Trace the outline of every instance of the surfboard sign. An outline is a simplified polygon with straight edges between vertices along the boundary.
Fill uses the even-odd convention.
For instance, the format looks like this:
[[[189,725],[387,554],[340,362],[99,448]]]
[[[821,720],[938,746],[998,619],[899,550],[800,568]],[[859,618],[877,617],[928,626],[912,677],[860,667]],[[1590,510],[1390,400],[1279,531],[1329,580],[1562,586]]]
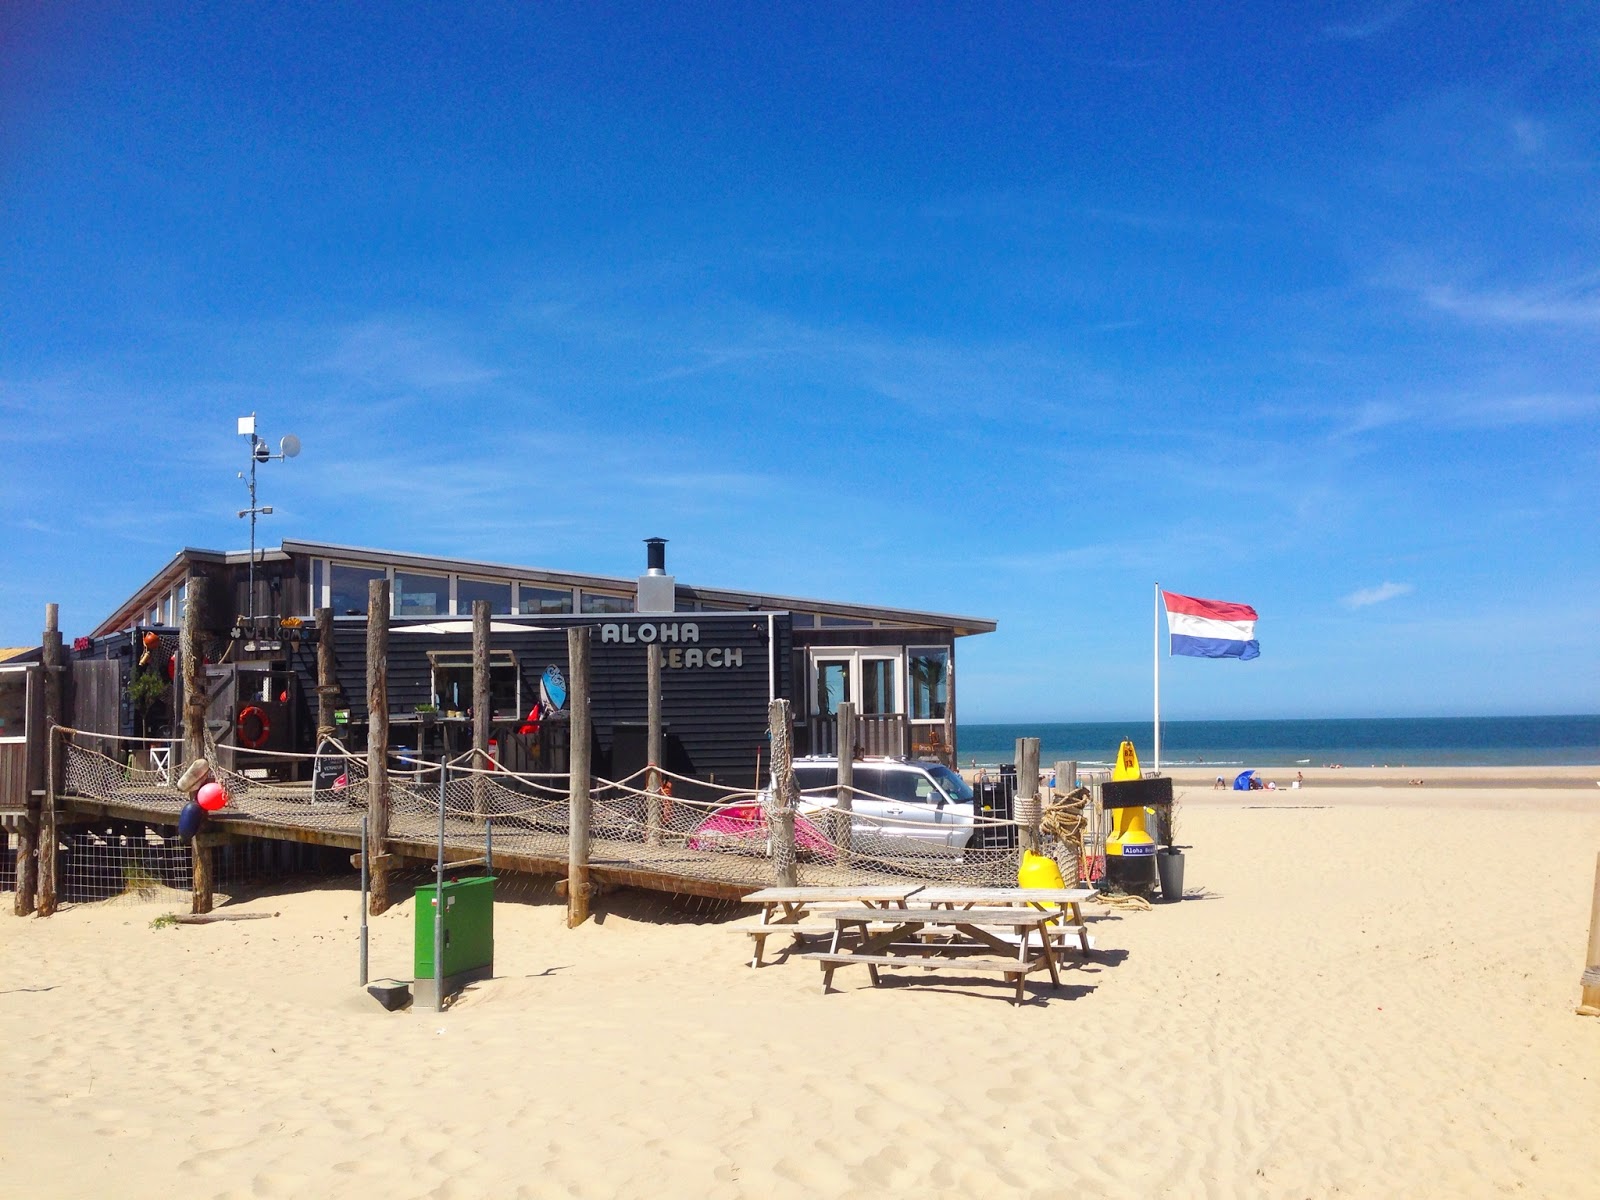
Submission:
[[[545,709],[559,710],[565,707],[567,696],[566,682],[560,668],[552,664],[545,669],[540,682],[540,690]]]

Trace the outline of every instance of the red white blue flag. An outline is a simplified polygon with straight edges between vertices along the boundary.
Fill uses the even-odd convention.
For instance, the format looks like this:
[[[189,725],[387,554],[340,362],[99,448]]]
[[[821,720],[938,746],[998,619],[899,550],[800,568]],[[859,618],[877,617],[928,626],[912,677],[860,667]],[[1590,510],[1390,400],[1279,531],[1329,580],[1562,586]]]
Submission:
[[[1247,660],[1260,656],[1259,644],[1255,637],[1256,611],[1249,605],[1190,597],[1163,590],[1162,595],[1167,614],[1171,655],[1217,658],[1231,657]]]

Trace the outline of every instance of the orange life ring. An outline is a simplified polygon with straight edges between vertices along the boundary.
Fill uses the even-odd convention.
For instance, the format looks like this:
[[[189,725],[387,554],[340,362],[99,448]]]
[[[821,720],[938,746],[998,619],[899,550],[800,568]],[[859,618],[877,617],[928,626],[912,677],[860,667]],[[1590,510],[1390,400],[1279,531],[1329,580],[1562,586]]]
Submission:
[[[239,712],[236,724],[236,729],[239,742],[249,748],[260,748],[267,742],[270,731],[270,722],[266,713],[257,706],[249,705]],[[258,723],[258,729],[252,734],[247,728],[248,721]]]

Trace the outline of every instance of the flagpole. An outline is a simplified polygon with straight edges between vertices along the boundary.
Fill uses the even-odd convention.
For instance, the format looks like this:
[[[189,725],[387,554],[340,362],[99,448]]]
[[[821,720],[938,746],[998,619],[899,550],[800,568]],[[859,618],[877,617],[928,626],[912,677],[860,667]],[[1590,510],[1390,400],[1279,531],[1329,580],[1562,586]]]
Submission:
[[[1155,585],[1155,600],[1153,646],[1154,681],[1153,750],[1153,773],[1159,775],[1161,747],[1160,727],[1160,620],[1162,607],[1160,586],[1158,581]]]

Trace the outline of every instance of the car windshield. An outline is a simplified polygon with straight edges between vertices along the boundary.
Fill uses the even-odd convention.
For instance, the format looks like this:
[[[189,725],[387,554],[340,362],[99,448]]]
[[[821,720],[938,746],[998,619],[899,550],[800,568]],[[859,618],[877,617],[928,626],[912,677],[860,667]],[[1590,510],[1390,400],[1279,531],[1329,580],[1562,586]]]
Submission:
[[[926,767],[928,773],[948,795],[958,802],[971,802],[975,798],[971,788],[959,774],[940,764],[933,764]]]

